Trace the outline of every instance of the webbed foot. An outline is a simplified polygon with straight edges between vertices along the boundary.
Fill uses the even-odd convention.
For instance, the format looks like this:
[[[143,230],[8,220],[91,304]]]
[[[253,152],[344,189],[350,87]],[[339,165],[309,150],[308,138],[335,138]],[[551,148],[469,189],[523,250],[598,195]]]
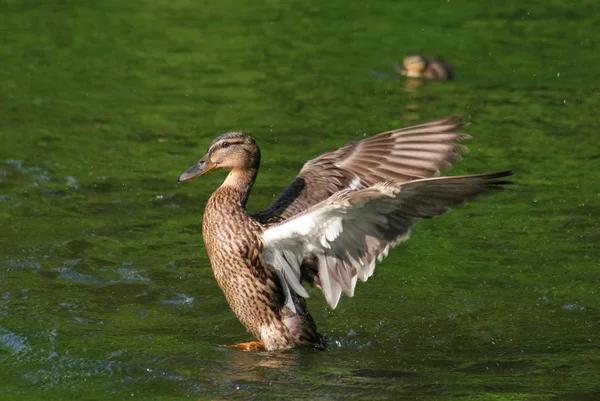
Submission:
[[[249,351],[264,347],[264,345],[259,341],[248,341],[250,342],[246,342],[230,345],[220,345],[220,346],[228,348],[235,348],[239,349],[243,351]]]

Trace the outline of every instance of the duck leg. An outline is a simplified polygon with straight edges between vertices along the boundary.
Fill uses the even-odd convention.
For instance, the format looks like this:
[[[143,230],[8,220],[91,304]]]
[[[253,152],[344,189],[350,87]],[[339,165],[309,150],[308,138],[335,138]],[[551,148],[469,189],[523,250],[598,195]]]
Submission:
[[[235,348],[239,349],[243,351],[249,351],[264,347],[263,343],[259,341],[248,341],[250,342],[246,342],[230,345],[220,345],[220,346],[228,348]]]

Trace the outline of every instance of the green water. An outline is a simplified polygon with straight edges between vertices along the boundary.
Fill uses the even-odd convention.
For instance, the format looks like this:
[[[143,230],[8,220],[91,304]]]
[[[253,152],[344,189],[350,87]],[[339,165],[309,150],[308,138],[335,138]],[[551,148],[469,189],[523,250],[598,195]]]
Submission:
[[[0,0],[0,399],[239,399],[600,400],[600,136],[598,127],[600,104],[600,5],[594,1],[495,2],[301,1],[48,1]],[[419,223],[410,241],[393,251],[368,283],[360,284],[353,299],[345,298],[334,312],[314,290],[308,305],[330,345],[327,351],[239,352],[217,346],[251,339],[234,317],[213,278],[202,242],[200,226],[204,203],[223,178],[218,172],[180,186],[176,177],[199,158],[216,134],[238,129],[252,134],[262,147],[263,165],[249,205],[254,211],[267,205],[292,179],[305,160],[364,135],[460,113],[471,123],[470,153],[452,170],[453,174],[513,169],[517,185],[454,211],[437,220]],[[393,65],[411,52],[442,55],[456,64],[456,81],[411,85],[394,74]]]

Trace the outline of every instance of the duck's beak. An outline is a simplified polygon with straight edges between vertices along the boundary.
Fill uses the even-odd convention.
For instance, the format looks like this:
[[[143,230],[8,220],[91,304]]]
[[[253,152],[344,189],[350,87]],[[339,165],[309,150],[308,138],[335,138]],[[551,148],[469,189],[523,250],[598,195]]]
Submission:
[[[198,162],[182,174],[180,176],[178,180],[180,182],[190,180],[218,167],[218,165],[210,160],[209,156],[205,154],[205,156],[201,158]]]

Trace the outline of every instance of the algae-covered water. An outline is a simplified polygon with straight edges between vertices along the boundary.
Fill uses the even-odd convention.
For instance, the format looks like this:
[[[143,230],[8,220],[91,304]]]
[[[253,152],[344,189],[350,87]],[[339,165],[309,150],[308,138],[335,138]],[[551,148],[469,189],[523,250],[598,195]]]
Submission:
[[[191,1],[0,1],[0,399],[235,399],[600,400],[600,128],[600,3],[593,1],[496,2],[426,1]],[[218,346],[251,339],[233,315],[214,280],[201,239],[201,217],[206,200],[224,177],[220,172],[180,185],[176,178],[202,155],[214,135],[238,129],[252,134],[262,147],[263,165],[250,202],[252,211],[267,205],[295,175],[304,161],[363,136],[458,113],[470,122],[470,153],[449,173],[458,174],[514,169],[516,185],[417,226],[410,241],[395,249],[371,278],[332,312],[315,289],[308,303],[321,331],[330,340],[327,351],[241,352]],[[454,63],[458,77],[452,82],[406,82],[394,72],[394,64],[413,52],[441,55]]]

